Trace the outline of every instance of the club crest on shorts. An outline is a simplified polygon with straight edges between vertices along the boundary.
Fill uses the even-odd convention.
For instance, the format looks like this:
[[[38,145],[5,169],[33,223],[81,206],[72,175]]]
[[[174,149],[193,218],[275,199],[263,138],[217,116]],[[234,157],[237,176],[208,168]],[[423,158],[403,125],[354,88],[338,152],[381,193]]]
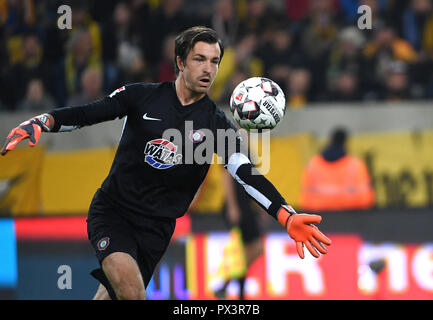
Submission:
[[[105,250],[108,246],[110,242],[109,241],[109,237],[105,237],[101,239],[100,239],[97,244],[98,250],[103,251],[101,250]]]

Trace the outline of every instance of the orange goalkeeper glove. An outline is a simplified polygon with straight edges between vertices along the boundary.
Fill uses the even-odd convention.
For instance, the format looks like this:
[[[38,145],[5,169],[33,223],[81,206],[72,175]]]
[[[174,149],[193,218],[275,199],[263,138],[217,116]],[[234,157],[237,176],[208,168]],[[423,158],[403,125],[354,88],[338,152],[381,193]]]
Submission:
[[[311,224],[315,223],[320,223],[322,218],[318,215],[304,214],[298,214],[289,206],[283,205],[277,214],[278,221],[285,227],[289,235],[296,243],[297,253],[302,260],[304,256],[303,246],[305,245],[312,255],[316,258],[320,257],[319,252],[326,255],[327,251],[323,244],[330,246],[332,241],[319,231],[319,229],[315,226]]]
[[[1,155],[6,155],[7,152],[15,148],[16,145],[22,140],[28,138],[30,146],[35,146],[38,142],[42,131],[50,131],[50,121],[47,115],[39,115],[28,120],[22,123],[17,127],[11,130],[1,151]]]

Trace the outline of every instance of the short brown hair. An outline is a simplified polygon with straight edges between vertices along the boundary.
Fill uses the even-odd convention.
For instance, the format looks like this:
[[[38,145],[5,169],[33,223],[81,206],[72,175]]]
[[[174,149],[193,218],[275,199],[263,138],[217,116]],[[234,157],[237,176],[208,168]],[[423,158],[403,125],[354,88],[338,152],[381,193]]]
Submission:
[[[176,37],[175,42],[175,54],[174,61],[176,76],[180,72],[177,63],[177,57],[179,56],[182,62],[185,63],[187,56],[196,43],[200,41],[212,44],[214,43],[218,43],[221,51],[220,56],[220,62],[224,52],[224,48],[221,40],[213,29],[207,27],[201,26],[194,26],[184,31]]]

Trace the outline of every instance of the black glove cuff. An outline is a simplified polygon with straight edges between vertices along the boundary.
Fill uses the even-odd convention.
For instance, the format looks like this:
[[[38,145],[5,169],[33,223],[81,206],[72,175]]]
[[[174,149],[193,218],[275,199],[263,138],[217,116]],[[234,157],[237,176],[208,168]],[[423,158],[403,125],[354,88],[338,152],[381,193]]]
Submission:
[[[279,219],[278,220],[286,229],[287,227],[288,222],[293,215],[297,214],[295,210],[289,205],[281,205],[280,208],[277,213],[277,218],[279,218],[278,216],[281,209],[285,209],[289,214],[289,215],[284,223]]]
[[[37,116],[31,119],[32,120],[36,121],[39,126],[46,132],[50,132],[50,121],[49,117],[44,114]]]

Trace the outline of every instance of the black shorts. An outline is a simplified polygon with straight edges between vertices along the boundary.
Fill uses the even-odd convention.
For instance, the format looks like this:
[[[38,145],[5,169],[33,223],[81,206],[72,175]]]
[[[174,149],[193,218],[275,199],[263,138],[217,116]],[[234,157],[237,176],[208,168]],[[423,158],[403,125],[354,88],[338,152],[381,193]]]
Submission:
[[[234,186],[235,188],[237,201],[241,212],[241,215],[239,223],[239,227],[241,231],[243,242],[247,244],[251,243],[259,239],[261,235],[261,231],[258,219],[260,214],[253,205],[253,201],[248,195],[243,187],[238,183],[234,181]],[[224,214],[227,223],[229,223],[227,216],[227,207],[225,207]]]
[[[140,224],[133,223],[122,216],[122,210],[116,207],[103,192],[99,189],[96,193],[91,203],[87,220],[87,227],[88,237],[95,251],[97,258],[101,266],[104,258],[114,252],[121,252],[128,253],[136,260],[141,272],[145,286],[147,286],[157,265],[167,248],[175,228],[176,219],[152,217],[146,216],[140,217]],[[112,299],[116,299],[114,291],[101,268],[92,271],[91,274],[104,285]]]

